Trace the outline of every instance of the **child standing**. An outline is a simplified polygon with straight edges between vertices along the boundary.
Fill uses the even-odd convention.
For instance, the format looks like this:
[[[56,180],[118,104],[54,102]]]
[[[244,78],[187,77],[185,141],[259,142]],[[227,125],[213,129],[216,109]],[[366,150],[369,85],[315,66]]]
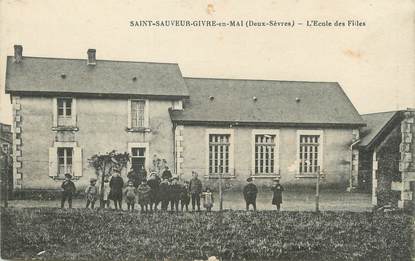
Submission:
[[[190,203],[190,199],[189,182],[187,181],[185,181],[183,186],[180,198],[181,204],[181,211],[183,211],[185,206],[186,210],[187,211],[188,211],[188,207]]]
[[[283,186],[279,183],[279,179],[274,179],[274,183],[272,187],[271,186],[271,190],[273,193],[272,204],[275,205],[276,205],[278,211],[280,211],[280,206],[282,203],[282,193],[284,190]]]
[[[136,189],[134,186],[134,185],[133,181],[129,181],[128,184],[128,185],[125,191],[125,195],[127,204],[127,209],[133,211],[136,199]]]
[[[109,183],[110,189],[109,199],[113,200],[114,202],[115,209],[119,209],[122,210],[122,201],[123,191],[122,191],[124,184],[123,178],[120,176],[120,172],[119,171],[115,171]]]
[[[143,211],[147,212],[148,210],[148,206],[151,202],[151,189],[149,185],[147,185],[147,183],[146,179],[143,179],[138,187],[137,191],[138,197],[138,204],[140,204],[141,209],[142,213]]]
[[[61,187],[63,189],[62,196],[61,204],[61,208],[64,208],[64,204],[67,199],[69,206],[69,208],[72,208],[72,197],[76,190],[74,183],[71,181],[72,175],[68,173],[66,174],[65,175],[65,179],[62,184]]]
[[[214,199],[213,201],[213,195],[209,187],[208,186],[204,192],[202,192],[203,204],[204,208],[205,207],[208,212],[210,212],[213,206]]]
[[[89,205],[91,205],[91,209],[94,209],[94,207],[98,194],[98,189],[96,186],[97,179],[95,178],[91,178],[90,181],[90,185],[86,188],[85,193],[87,202],[86,203],[86,208],[89,208]]]
[[[109,180],[106,178],[105,180],[104,178],[103,194],[103,198],[104,208],[107,207],[105,208],[110,208],[110,204],[109,195],[110,191]]]

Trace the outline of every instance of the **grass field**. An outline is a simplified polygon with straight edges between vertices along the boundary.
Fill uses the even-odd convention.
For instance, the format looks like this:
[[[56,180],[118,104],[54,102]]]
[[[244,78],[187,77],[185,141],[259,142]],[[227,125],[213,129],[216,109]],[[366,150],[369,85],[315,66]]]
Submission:
[[[210,256],[217,256],[225,260],[380,260],[410,260],[411,239],[413,218],[402,213],[340,212],[323,212],[319,214],[308,212],[289,212],[261,211],[255,212],[237,211],[189,213],[175,213],[161,212],[145,214],[124,212],[77,209],[35,208],[2,208],[2,258],[26,259],[61,260],[181,260],[206,259]]]
[[[320,209],[324,211],[353,211],[357,212],[368,211],[372,209],[370,194],[358,193],[351,193],[343,191],[333,190],[322,190],[320,198]],[[315,208],[315,193],[312,189],[306,190],[292,190],[286,189],[283,195],[283,200],[282,209],[285,211],[313,211]],[[60,200],[14,200],[9,202],[10,206],[18,208],[41,207],[60,207]],[[224,195],[224,201],[223,205],[225,209],[240,210],[245,209],[245,204],[241,192],[227,191]],[[271,204],[272,194],[270,191],[260,191],[257,201],[257,208],[260,210],[272,210],[276,208]],[[76,208],[81,208],[85,206],[85,199],[75,199],[73,205]],[[215,193],[215,202],[213,210],[218,210],[218,195]],[[124,209],[126,207],[124,201]]]

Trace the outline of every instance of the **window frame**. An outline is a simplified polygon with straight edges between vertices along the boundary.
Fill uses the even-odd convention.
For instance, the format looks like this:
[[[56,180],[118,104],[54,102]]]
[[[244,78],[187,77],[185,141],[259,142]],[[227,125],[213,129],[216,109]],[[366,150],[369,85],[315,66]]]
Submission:
[[[252,157],[251,164],[251,176],[259,178],[273,178],[280,177],[280,164],[279,160],[280,152],[279,154],[280,145],[279,147],[280,141],[279,129],[254,129],[253,131],[252,129],[251,139],[252,143],[251,147],[252,151],[251,153]],[[269,174],[263,173],[256,173],[255,168],[256,170],[256,160],[255,156],[256,150],[256,136],[258,135],[269,135],[274,136],[274,156],[273,160],[274,162],[274,172]]]
[[[65,142],[55,141],[52,147],[49,148],[49,177],[55,180],[60,180],[64,179],[64,176],[60,175],[59,170],[59,157],[58,150],[61,148],[72,148],[72,161],[71,174],[75,180],[80,179],[83,175],[83,151],[82,147],[77,146],[77,142],[68,142],[70,141]]]
[[[128,113],[127,126],[127,130],[130,131],[148,131],[149,129],[149,108],[150,104],[148,99],[129,99],[127,103],[128,108],[127,109]],[[144,102],[144,112],[143,126],[139,126],[135,127],[133,125],[132,105],[134,101]]]
[[[52,99],[53,107],[52,105],[53,111],[53,123],[52,130],[61,130],[61,129],[65,130],[69,129],[70,130],[78,130],[77,125],[77,100],[75,97],[63,96],[58,96],[60,97],[55,97]],[[67,108],[64,104],[63,111],[64,115],[59,115],[59,100],[68,100],[70,99],[71,101],[71,115],[66,115]]]
[[[206,153],[205,158],[205,167],[206,165],[204,176],[208,178],[217,178],[221,175],[218,173],[210,173],[209,170],[210,167],[209,162],[210,161],[209,157],[209,153],[210,141],[209,139],[210,135],[229,135],[229,148],[228,155],[229,153],[228,164],[228,169],[229,169],[228,173],[222,173],[221,177],[226,178],[231,178],[235,177],[234,160],[234,131],[233,129],[225,128],[218,128],[216,129],[206,129],[205,138]]]
[[[57,100],[57,106],[58,110],[57,112],[57,116],[61,118],[72,118],[72,112],[73,102],[73,98],[71,97],[58,97]],[[63,114],[61,115],[59,114],[59,110],[62,108],[62,109]],[[69,107],[70,111],[70,115],[67,115],[67,111]],[[62,107],[60,107],[60,100],[62,103]],[[68,101],[70,101],[70,106],[68,106]]]
[[[64,176],[66,173],[70,173],[72,175],[73,171],[73,166],[74,166],[73,162],[74,156],[74,148],[72,147],[57,147],[57,162],[58,168],[57,177],[60,178],[64,178]],[[63,151],[63,159],[64,163],[62,164],[60,162],[61,158],[60,151]],[[69,158],[68,151],[70,150],[71,152],[70,159],[71,162],[69,165],[68,162],[67,162]],[[62,166],[63,164],[64,172],[65,173],[60,173],[61,168],[61,164]],[[70,172],[68,170],[68,166],[70,165]]]
[[[128,172],[131,168],[132,166],[132,159],[131,161],[132,155],[132,149],[135,148],[144,148],[145,150],[145,156],[144,154],[145,160],[145,167],[147,172],[150,166],[150,160],[149,155],[151,155],[150,152],[149,147],[149,143],[141,143],[133,142],[127,144],[127,149],[130,156],[130,160],[127,164],[127,166]]]
[[[296,155],[297,153],[296,168],[297,178],[316,178],[317,174],[316,172],[308,173],[301,173],[300,170],[300,147],[301,143],[300,137],[306,135],[319,136],[318,165],[320,168],[320,174],[323,173],[324,165],[324,135],[324,131],[322,130],[297,130],[297,140]]]

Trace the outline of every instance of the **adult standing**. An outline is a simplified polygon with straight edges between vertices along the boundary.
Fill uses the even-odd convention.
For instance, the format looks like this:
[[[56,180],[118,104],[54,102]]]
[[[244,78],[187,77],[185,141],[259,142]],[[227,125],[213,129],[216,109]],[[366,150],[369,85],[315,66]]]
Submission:
[[[122,209],[122,191],[124,184],[123,178],[121,177],[119,172],[117,171],[116,171],[111,178],[109,186],[110,186],[110,191],[109,198],[114,201],[115,210],[116,209]]]
[[[189,189],[191,194],[192,202],[192,210],[195,211],[195,205],[197,205],[197,210],[200,211],[200,195],[202,191],[202,183],[198,178],[198,174],[194,171],[192,171],[192,179],[190,180]]]
[[[274,179],[274,183],[272,187],[271,186],[271,191],[273,191],[273,195],[272,202],[273,205],[276,205],[278,211],[280,210],[280,206],[282,203],[282,193],[284,190],[283,186],[279,183],[279,179]]]
[[[172,178],[170,185],[170,203],[171,211],[174,211],[174,209],[177,213],[179,209],[179,203],[181,195],[183,189],[181,185],[179,184],[178,183],[178,177],[176,176]]]
[[[170,185],[168,179],[162,179],[161,183],[159,185],[159,199],[161,202],[161,209],[165,211],[166,211],[170,200]]]
[[[249,205],[253,205],[254,211],[256,210],[256,201],[258,190],[256,186],[253,182],[252,176],[247,179],[248,184],[243,188],[243,193],[246,204],[246,210],[249,210]]]
[[[139,173],[137,173],[131,166],[131,168],[127,175],[128,181],[132,181],[135,188],[137,188],[140,183],[140,178]]]
[[[150,204],[150,211],[152,211],[153,210],[153,206],[154,204],[154,209],[156,211],[160,200],[159,197],[159,191],[160,179],[158,175],[154,172],[150,172],[150,174],[147,183],[151,189],[150,194],[151,199]]]
[[[142,180],[147,180],[147,172],[144,167],[145,166],[141,166],[140,170],[138,172],[138,182],[137,187],[144,181]]]
[[[172,174],[171,171],[170,171],[168,166],[165,166],[165,169],[162,174],[161,178],[164,180],[166,179],[169,180],[172,178]]]

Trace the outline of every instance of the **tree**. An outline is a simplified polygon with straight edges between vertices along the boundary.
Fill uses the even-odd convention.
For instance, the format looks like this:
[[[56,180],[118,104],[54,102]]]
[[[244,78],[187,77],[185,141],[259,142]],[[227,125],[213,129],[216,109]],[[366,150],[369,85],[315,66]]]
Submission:
[[[150,172],[155,172],[159,177],[164,170],[166,166],[168,166],[166,159],[161,159],[155,154],[154,154],[152,163],[152,167],[150,168]]]
[[[127,152],[123,153],[118,153],[114,150],[105,154],[96,154],[91,157],[88,161],[90,166],[94,168],[98,179],[100,180],[100,207],[103,208],[104,206],[103,198],[104,196],[103,192],[104,188],[104,182],[105,178],[109,178],[114,171],[121,172],[123,168],[126,168],[130,158],[129,154]]]
[[[0,166],[3,166],[2,168],[0,167],[1,179],[0,181],[1,185],[1,189],[2,195],[4,202],[4,207],[8,207],[8,200],[10,187],[9,180],[9,176],[12,175],[12,158],[10,154],[9,147],[5,147],[7,148],[3,151],[4,150],[0,149]]]

